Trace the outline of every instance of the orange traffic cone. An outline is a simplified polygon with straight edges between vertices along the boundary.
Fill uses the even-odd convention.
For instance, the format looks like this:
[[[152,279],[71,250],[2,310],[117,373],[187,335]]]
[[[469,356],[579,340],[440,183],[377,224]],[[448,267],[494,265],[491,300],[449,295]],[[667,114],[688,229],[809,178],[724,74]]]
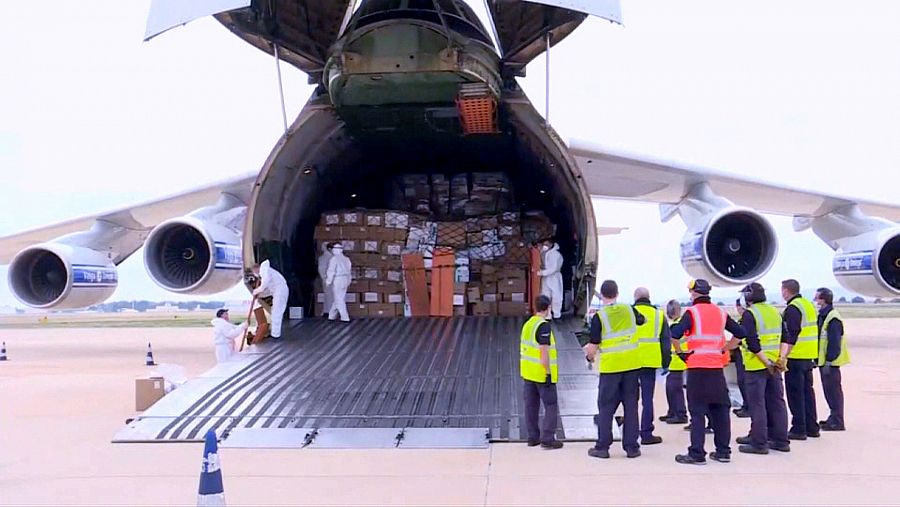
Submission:
[[[2,347],[0,347],[0,361],[8,361],[6,349],[5,342],[2,342]]]

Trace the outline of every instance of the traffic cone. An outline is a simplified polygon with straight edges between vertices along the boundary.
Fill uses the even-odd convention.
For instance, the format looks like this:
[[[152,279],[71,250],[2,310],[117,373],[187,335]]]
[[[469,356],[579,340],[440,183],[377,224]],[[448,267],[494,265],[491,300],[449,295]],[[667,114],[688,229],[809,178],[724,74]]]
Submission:
[[[0,347],[0,361],[8,361],[6,349],[5,342],[2,342],[2,347]]]
[[[206,435],[198,493],[198,507],[213,506],[225,506],[224,490],[219,458],[217,450],[217,440],[214,430],[209,430]]]
[[[156,364],[153,357],[151,345],[148,341],[148,346],[146,355],[145,364],[147,366],[156,366]]]

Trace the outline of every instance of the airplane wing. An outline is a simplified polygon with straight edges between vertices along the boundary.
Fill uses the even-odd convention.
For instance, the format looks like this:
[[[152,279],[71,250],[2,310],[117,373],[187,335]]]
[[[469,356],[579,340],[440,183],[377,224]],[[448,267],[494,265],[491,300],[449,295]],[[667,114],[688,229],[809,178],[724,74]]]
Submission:
[[[695,185],[706,182],[716,194],[734,202],[766,213],[799,217],[819,217],[856,203],[865,214],[900,222],[900,202],[882,203],[855,199],[759,181],[752,178],[671,161],[644,156],[607,148],[579,140],[572,140],[570,144],[570,152],[581,170],[591,196],[677,205]]]
[[[115,237],[106,245],[119,254],[113,263],[118,264],[140,247],[147,235],[154,226],[170,218],[182,215],[203,207],[215,204],[222,194],[229,194],[244,202],[248,202],[253,185],[258,174],[256,172],[201,187],[185,192],[129,207],[87,216],[3,237],[0,237],[0,264],[9,264],[17,253],[27,247],[66,235],[79,233],[90,230],[98,223],[111,226],[110,230],[116,230]]]

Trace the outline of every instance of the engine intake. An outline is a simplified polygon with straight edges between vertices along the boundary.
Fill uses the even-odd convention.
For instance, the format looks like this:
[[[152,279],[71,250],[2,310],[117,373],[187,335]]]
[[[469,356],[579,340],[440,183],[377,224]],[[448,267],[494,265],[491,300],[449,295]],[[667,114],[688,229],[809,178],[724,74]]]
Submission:
[[[9,267],[9,280],[10,288],[15,297],[24,304],[34,308],[47,309],[69,309],[86,307],[103,302],[111,296],[117,287],[118,278],[116,268],[104,253],[86,248],[56,243],[45,243],[27,248],[16,255]]]
[[[243,268],[239,236],[227,228],[192,217],[183,217],[166,221],[155,228],[147,238],[144,254],[145,266],[151,279],[161,287],[172,292],[196,294],[212,294],[226,290],[240,282]]]
[[[900,295],[900,230],[893,228],[874,235],[867,235],[839,250],[833,262],[833,272],[835,277],[842,286],[855,292],[869,296],[894,297]]]
[[[766,274],[774,264],[778,249],[777,237],[770,223],[758,213],[750,209],[733,207],[720,210],[698,225],[689,229],[681,242],[681,261],[686,271],[696,278],[705,278],[715,285],[724,285],[728,286],[741,285],[758,279]]]

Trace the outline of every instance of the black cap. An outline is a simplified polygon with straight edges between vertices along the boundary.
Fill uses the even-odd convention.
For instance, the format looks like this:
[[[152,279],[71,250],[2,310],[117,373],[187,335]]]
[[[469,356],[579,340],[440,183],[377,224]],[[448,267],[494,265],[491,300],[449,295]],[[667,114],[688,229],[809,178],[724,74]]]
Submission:
[[[767,300],[764,287],[760,284],[756,282],[753,282],[743,287],[740,291],[740,293],[744,294],[748,301],[752,303],[763,302]]]
[[[689,282],[688,289],[696,293],[703,295],[709,295],[711,290],[711,286],[707,280],[703,279],[696,279]]]
[[[228,309],[223,309],[225,308],[217,310],[216,315],[217,318],[221,318],[224,314],[228,313]]]

